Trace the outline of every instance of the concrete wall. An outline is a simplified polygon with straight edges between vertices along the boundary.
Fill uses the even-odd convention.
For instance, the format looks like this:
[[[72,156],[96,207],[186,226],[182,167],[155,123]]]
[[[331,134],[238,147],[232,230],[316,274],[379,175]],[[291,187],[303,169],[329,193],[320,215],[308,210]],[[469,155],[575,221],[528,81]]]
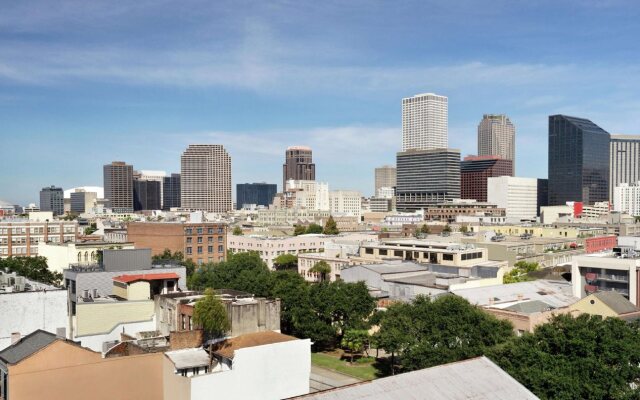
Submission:
[[[233,303],[226,303],[227,313],[230,316],[232,329],[230,336],[236,336],[244,334],[265,331],[280,331],[280,300],[270,300],[262,298],[257,298],[254,302],[245,304],[241,302]]]
[[[121,334],[124,333],[133,337],[136,333],[144,331],[151,331],[155,330],[155,322],[153,319],[149,321],[126,323],[117,324],[112,330],[106,333],[94,335],[87,335],[79,337],[75,335],[72,339],[78,342],[83,346],[97,352],[101,352],[105,350],[103,346],[105,342],[112,342],[121,339]]]
[[[156,353],[103,359],[100,354],[63,341],[56,341],[42,350],[27,358],[17,365],[9,367],[9,391],[11,400],[45,399],[52,400],[105,400],[122,399],[155,400],[163,398],[162,353]]]
[[[67,328],[67,290],[53,290],[51,291],[23,292],[0,294],[0,350],[10,345],[11,341],[10,337],[12,332],[19,332],[23,337],[38,329],[42,329],[54,333],[59,328]]]
[[[134,322],[152,321],[154,316],[154,304],[153,300],[148,300],[144,301],[128,301],[97,303],[79,303],[76,307],[76,328],[75,332],[76,336],[88,336],[109,333],[119,324]]]
[[[207,400],[212,398],[212,392],[218,398],[228,400],[241,400],[280,399],[307,394],[309,390],[309,382],[311,362],[310,355],[310,339],[304,339],[247,348],[236,350],[231,370],[196,376],[191,378],[191,400]]]
[[[150,283],[146,281],[140,281],[136,282],[128,283],[127,291],[127,295],[126,299],[131,301],[132,300],[146,300],[150,299]]]
[[[166,356],[163,355],[162,367],[163,369],[163,394],[165,400],[191,400],[191,378],[175,374],[175,366],[171,360]],[[210,399],[212,397],[210,392],[209,397]]]

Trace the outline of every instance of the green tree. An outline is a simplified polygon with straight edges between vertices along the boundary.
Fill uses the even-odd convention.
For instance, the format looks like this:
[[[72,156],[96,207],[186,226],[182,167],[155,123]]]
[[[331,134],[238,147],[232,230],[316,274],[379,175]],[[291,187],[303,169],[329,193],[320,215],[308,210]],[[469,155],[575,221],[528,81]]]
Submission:
[[[326,261],[322,260],[314,264],[313,267],[309,269],[309,272],[311,272],[319,274],[320,278],[320,282],[324,282],[326,279],[327,275],[331,273],[331,267]]]
[[[306,229],[305,233],[308,234],[319,234],[323,233],[323,229],[322,226],[319,225],[314,223],[311,223]]]
[[[292,254],[283,254],[276,257],[273,262],[276,270],[296,270],[297,272],[298,257]]]
[[[538,326],[533,334],[526,333],[522,336],[492,350],[488,354],[498,365],[542,399],[637,399],[639,394],[635,386],[640,379],[640,332],[637,324],[629,324],[619,318],[607,318],[603,320],[600,316],[581,315],[575,318],[565,314],[556,317],[551,322]]]
[[[242,228],[238,226],[235,226],[233,229],[232,234],[235,236],[242,236],[243,234]]]
[[[294,236],[298,236],[306,233],[306,229],[308,229],[303,225],[295,225],[294,228]]]
[[[503,276],[503,283],[507,284],[512,283],[528,281],[534,280],[535,279],[528,274],[539,269],[539,264],[535,262],[530,262],[520,261],[515,263],[513,269]]]
[[[428,225],[427,224],[423,224],[420,229],[420,233],[424,234],[426,235],[430,233],[430,229]]]
[[[401,353],[401,366],[406,370],[415,370],[480,356],[496,345],[503,343],[513,336],[513,328],[509,322],[499,320],[477,307],[470,304],[463,298],[449,295],[432,300],[427,297],[419,296],[410,304],[392,305],[381,318],[377,341],[382,348],[391,353]]]
[[[63,275],[59,272],[54,272],[48,269],[48,266],[45,257],[37,256],[35,257],[9,257],[5,259],[0,259],[0,270],[11,273],[13,272],[28,279],[47,284],[58,286],[62,283]]]
[[[90,235],[96,231],[97,231],[97,224],[95,223],[91,223],[89,226],[84,229],[84,234],[86,235]]]
[[[323,233],[327,235],[336,235],[340,233],[337,227],[337,225],[333,217],[334,216],[329,216],[329,217],[326,222],[324,228]]]
[[[195,324],[201,327],[206,332],[210,339],[214,339],[224,337],[227,331],[231,330],[231,324],[228,317],[225,305],[215,295],[214,290],[209,288],[205,292],[205,296],[195,303],[193,311],[193,319]],[[210,363],[213,352],[211,341],[209,346]]]
[[[468,228],[467,225],[461,225],[459,229],[460,232],[462,233],[466,233],[468,232]]]
[[[355,354],[361,354],[367,344],[369,340],[369,334],[367,330],[361,330],[351,329],[346,331],[342,338],[341,345],[343,348],[349,351],[351,359],[350,363],[352,364]]]
[[[442,231],[442,232],[446,233],[450,233],[452,231],[451,227],[447,224],[448,225],[445,225]]]

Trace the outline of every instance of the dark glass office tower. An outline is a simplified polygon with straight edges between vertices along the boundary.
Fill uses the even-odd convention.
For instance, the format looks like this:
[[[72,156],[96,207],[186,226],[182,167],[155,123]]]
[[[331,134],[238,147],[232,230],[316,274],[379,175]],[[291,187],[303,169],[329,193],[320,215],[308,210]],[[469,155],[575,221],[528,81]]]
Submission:
[[[548,187],[549,189],[548,179],[537,179],[537,198],[538,196],[537,205],[537,214],[539,217],[541,207],[545,207],[549,205],[548,201],[549,199],[549,192]]]
[[[160,193],[161,184],[159,181],[143,180],[133,180],[133,197],[134,209],[135,211],[148,210],[157,210],[161,209],[161,197]]]
[[[238,209],[242,209],[243,205],[248,204],[255,204],[257,205],[268,206],[272,203],[273,199],[277,192],[277,184],[259,183],[246,183],[244,184],[237,184],[236,207]]]
[[[163,210],[169,210],[172,208],[177,208],[181,207],[181,184],[180,182],[181,178],[180,174],[176,173],[172,173],[171,176],[164,177],[163,182]]]
[[[581,201],[587,204],[608,200],[609,168],[609,150],[610,134],[589,120],[562,115],[554,115],[549,117],[548,174],[549,205],[561,205],[569,201]]]
[[[40,211],[52,211],[54,215],[60,215],[64,214],[64,194],[63,189],[55,186],[52,186],[44,188],[40,191]]]

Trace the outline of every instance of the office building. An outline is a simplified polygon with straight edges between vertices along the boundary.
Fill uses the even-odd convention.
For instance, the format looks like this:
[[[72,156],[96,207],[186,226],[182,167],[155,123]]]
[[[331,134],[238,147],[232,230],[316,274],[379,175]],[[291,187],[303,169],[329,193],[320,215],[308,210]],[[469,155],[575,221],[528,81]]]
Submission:
[[[286,191],[286,182],[289,180],[315,180],[315,165],[312,159],[312,149],[305,146],[291,146],[286,149],[285,156],[285,163],[283,166],[283,183],[282,190]]]
[[[237,184],[236,187],[237,190],[236,195],[236,209],[242,209],[244,205],[249,205],[251,204],[261,206],[268,206],[272,203],[277,191],[277,185],[265,183],[253,183]]]
[[[448,98],[431,93],[425,93],[402,99],[402,151],[413,150],[427,150],[448,148]]]
[[[615,187],[622,183],[627,183],[629,184],[640,181],[640,135],[611,135],[610,144],[610,199],[613,199],[613,194]]]
[[[98,199],[98,194],[95,192],[87,192],[82,189],[78,189],[74,192],[70,193],[70,211],[73,213],[79,213],[77,214],[88,212],[97,205]]]
[[[361,192],[349,190],[337,190],[329,192],[330,210],[332,215],[354,216],[360,219],[362,212],[362,197]]]
[[[535,221],[537,214],[537,179],[533,178],[523,178],[517,177],[503,176],[488,178],[487,194],[488,202],[497,205],[497,207],[505,209],[508,222]]]
[[[377,194],[381,188],[392,188],[396,186],[396,167],[394,166],[386,165],[381,167],[375,168],[375,193]]]
[[[165,171],[153,170],[141,170],[139,171],[134,171],[134,180],[152,181],[159,182],[160,186],[160,199],[161,207],[157,210],[163,209],[162,200],[163,202],[163,185],[164,179],[167,175]]]
[[[548,171],[549,175],[549,205],[561,205],[569,201],[580,201],[586,204],[609,200],[609,170],[610,134],[589,120],[562,115],[554,115],[549,117]]]
[[[181,179],[180,174],[173,173],[169,176],[164,177],[163,182],[163,187],[162,191],[163,197],[163,203],[162,201],[163,210],[169,210],[173,208],[181,208],[181,182],[180,184]]]
[[[537,215],[540,215],[541,207],[545,207],[549,205],[549,193],[548,189],[549,187],[548,183],[548,179],[537,179]]]
[[[55,186],[52,186],[44,188],[40,191],[40,211],[52,211],[54,215],[60,215],[64,214],[64,194],[63,189]]]
[[[133,212],[133,166],[121,161],[115,161],[110,164],[104,165],[103,169],[104,179],[104,193],[108,208],[111,208],[114,212],[123,213]]]
[[[149,210],[161,210],[161,194],[162,182],[155,180],[147,180],[137,179],[133,181],[134,207],[134,211]]]
[[[512,161],[512,172],[505,175],[514,176],[515,172],[515,127],[506,115],[501,115],[485,114],[478,126],[478,156],[497,156],[503,159]]]
[[[397,153],[397,166],[396,207],[398,211],[414,211],[432,205],[460,198],[460,151],[456,149],[436,149],[434,150],[413,150]]]
[[[30,218],[12,218],[5,221],[0,219],[0,258],[4,258],[12,256],[38,256],[38,243],[42,242],[63,243],[76,241],[79,234],[77,221],[72,221],[54,220],[52,212],[36,212],[30,214]],[[35,214],[41,215],[41,217],[35,218]]]
[[[199,210],[220,213],[230,211],[232,207],[231,168],[231,158],[222,145],[199,145],[189,145],[181,157],[181,208],[188,210]]]
[[[460,171],[461,187],[461,199],[474,199],[480,202],[487,202],[487,181],[489,177],[512,176],[513,168],[513,161],[508,159],[504,159],[499,156],[488,155],[484,156],[467,156],[461,163]]]
[[[286,182],[285,201],[285,208],[298,208],[312,210],[330,210],[329,191],[328,183],[312,181],[300,181],[290,180]]]
[[[630,184],[626,183],[621,183],[614,188],[613,203],[614,211],[626,213],[632,216],[640,216],[640,182]]]

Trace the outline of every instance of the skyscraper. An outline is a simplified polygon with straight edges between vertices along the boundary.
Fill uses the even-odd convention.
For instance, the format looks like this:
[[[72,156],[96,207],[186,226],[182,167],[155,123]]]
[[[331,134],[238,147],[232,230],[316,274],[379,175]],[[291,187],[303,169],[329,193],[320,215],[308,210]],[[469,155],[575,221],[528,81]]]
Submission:
[[[589,120],[562,115],[554,115],[549,117],[548,174],[549,205],[562,205],[569,201],[581,201],[586,204],[592,204],[596,202],[608,201],[609,195],[609,172],[610,134]]]
[[[461,178],[461,199],[474,199],[480,202],[487,202],[487,189],[488,179],[492,177],[511,176],[513,169],[512,160],[503,159],[498,156],[488,156],[467,156],[461,163],[460,180]]]
[[[375,190],[374,194],[377,195],[379,189],[384,187],[387,188],[392,188],[396,186],[396,167],[390,165],[386,165],[381,167],[375,168]]]
[[[512,161],[512,171],[506,175],[513,176],[515,171],[515,127],[506,115],[501,115],[485,114],[478,126],[478,156],[499,156],[500,158]]]
[[[54,215],[60,215],[64,214],[64,192],[62,188],[57,187],[53,186],[43,188],[40,192],[40,211],[52,211]]]
[[[162,209],[163,195],[163,185],[164,179],[167,175],[165,171],[153,170],[142,170],[138,171],[134,171],[134,179],[137,179],[145,181],[156,181],[160,183],[160,208],[157,209]]]
[[[156,180],[151,180],[135,179],[133,182],[134,206],[134,211],[149,210],[161,210],[161,188],[162,184]]]
[[[242,209],[245,204],[252,204],[265,206],[269,206],[272,202],[277,192],[277,185],[265,183],[253,183],[237,184],[236,187],[237,191],[236,196],[237,209]]]
[[[169,176],[164,177],[163,184],[163,210],[169,210],[172,208],[177,208],[181,207],[181,191],[180,174],[173,173]]]
[[[435,204],[460,198],[460,151],[456,149],[435,149],[433,150],[413,150],[397,153],[397,164],[396,207],[398,211],[414,211]]]
[[[441,149],[448,147],[448,98],[431,93],[425,93],[402,99],[402,152],[412,149],[421,150]]]
[[[286,149],[285,156],[285,163],[283,166],[283,182],[282,191],[286,191],[286,182],[289,180],[315,180],[315,165],[312,160],[312,149],[305,146],[291,146]]]
[[[122,213],[133,212],[133,166],[121,161],[115,161],[110,164],[106,164],[103,168],[104,180],[104,195],[107,202],[107,207],[113,209],[113,211]]]
[[[609,193],[611,201],[613,201],[613,194],[616,187],[623,183],[631,184],[640,181],[640,136],[624,135],[611,135],[610,140],[610,184]]]
[[[212,145],[199,144],[188,146],[181,156],[181,208],[189,210],[198,210],[214,212],[226,212],[232,210],[231,175],[231,158],[222,145]]]

